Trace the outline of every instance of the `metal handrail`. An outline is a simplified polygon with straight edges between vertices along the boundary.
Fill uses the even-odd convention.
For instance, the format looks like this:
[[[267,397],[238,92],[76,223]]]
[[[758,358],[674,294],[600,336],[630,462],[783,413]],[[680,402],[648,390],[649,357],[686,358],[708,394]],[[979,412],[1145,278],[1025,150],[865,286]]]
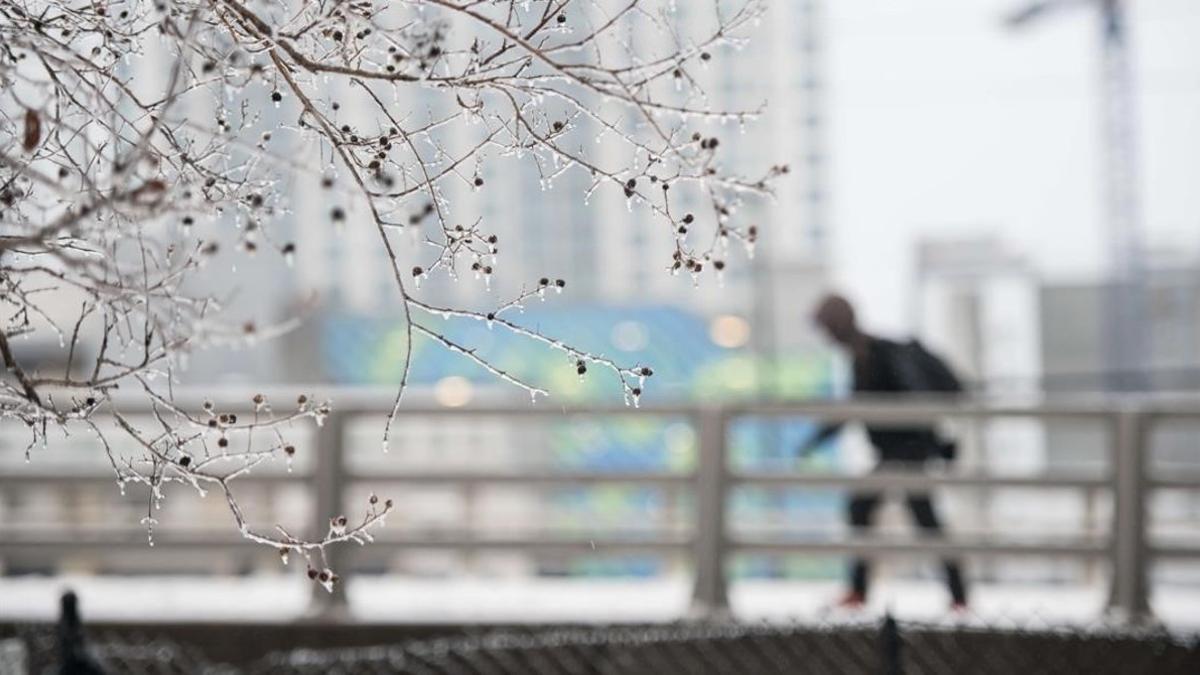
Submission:
[[[412,400],[400,411],[401,420],[422,417],[498,417],[509,419],[647,416],[688,419],[697,432],[699,444],[695,468],[685,471],[504,470],[452,469],[359,473],[347,467],[345,428],[350,418],[383,413],[391,407],[389,397],[376,391],[334,390],[334,411],[317,434],[316,466],[299,474],[253,474],[247,482],[311,482],[317,495],[313,531],[323,531],[330,513],[342,512],[348,483],[371,481],[412,484],[515,485],[628,484],[694,486],[697,513],[690,534],[569,533],[548,537],[545,532],[496,536],[483,532],[381,532],[374,547],[393,548],[650,551],[691,550],[696,576],[694,600],[698,606],[718,611],[728,606],[724,568],[731,555],[741,552],[781,552],[832,555],[1033,555],[1109,559],[1113,567],[1112,606],[1135,618],[1148,615],[1147,567],[1152,559],[1200,557],[1200,548],[1154,544],[1146,535],[1146,502],[1150,489],[1200,489],[1200,473],[1149,475],[1146,466],[1145,438],[1151,425],[1162,419],[1200,418],[1200,401],[1130,397],[1018,402],[952,399],[864,399],[842,402],[749,403],[651,406],[638,409],[616,406],[561,406],[497,403],[452,409]],[[926,422],[944,418],[989,419],[1007,417],[1046,419],[1089,419],[1105,422],[1112,433],[1110,470],[1090,473],[1054,471],[1029,476],[941,471],[913,472],[883,471],[862,475],[734,470],[728,462],[728,426],[739,419],[787,416],[880,423]],[[920,490],[944,486],[991,488],[1033,487],[1110,490],[1115,498],[1114,526],[1109,537],[1033,539],[958,536],[931,538],[855,537],[837,540],[766,537],[731,533],[724,522],[729,491],[741,484],[874,490],[889,488]],[[113,548],[144,541],[144,533],[128,529],[87,533],[75,531],[8,532],[4,536],[0,551],[63,551]],[[252,545],[228,535],[171,532],[166,527],[155,536],[156,549],[242,550]],[[0,487],[21,483],[78,484],[113,480],[101,474],[24,469],[0,474]],[[250,406],[244,393],[177,393],[181,407],[198,406],[207,397],[226,410]],[[117,401],[124,413],[144,412],[138,398]],[[344,601],[344,595],[325,596],[323,591],[317,597],[325,608]],[[336,566],[344,549],[330,549]]]

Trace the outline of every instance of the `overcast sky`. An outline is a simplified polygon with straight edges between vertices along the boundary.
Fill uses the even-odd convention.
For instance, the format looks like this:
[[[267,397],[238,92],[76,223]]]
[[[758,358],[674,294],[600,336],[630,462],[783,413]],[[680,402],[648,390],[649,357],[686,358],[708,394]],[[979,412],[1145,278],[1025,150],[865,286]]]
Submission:
[[[865,303],[864,311],[873,326],[887,330],[907,331],[913,244],[920,236],[994,232],[1033,261],[1042,276],[1055,280],[1092,280],[1102,273],[1106,257],[1102,235],[1099,87],[1100,26],[1095,8],[1067,8],[1018,32],[1003,27],[1000,17],[1025,0],[832,0],[826,2],[828,59],[834,281]],[[1143,218],[1149,241],[1200,253],[1200,0],[1129,0],[1139,103]]]

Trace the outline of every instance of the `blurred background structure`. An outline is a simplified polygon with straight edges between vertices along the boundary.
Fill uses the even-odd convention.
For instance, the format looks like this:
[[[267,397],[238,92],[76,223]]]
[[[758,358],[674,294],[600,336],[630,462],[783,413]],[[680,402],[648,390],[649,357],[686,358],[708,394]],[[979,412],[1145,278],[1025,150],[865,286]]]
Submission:
[[[823,410],[786,405],[846,394],[846,366],[812,331],[807,313],[823,291],[839,288],[858,301],[867,329],[891,336],[916,335],[948,357],[985,401],[1017,401],[1028,414],[947,415],[963,444],[957,476],[996,475],[1010,480],[943,479],[937,492],[954,536],[964,540],[982,611],[1095,614],[1106,604],[1122,555],[1112,540],[1123,517],[1114,504],[1122,416],[1135,400],[1154,418],[1165,395],[1200,408],[1200,155],[1200,6],[1191,0],[1103,0],[1022,5],[1020,0],[911,0],[900,4],[779,0],[738,59],[722,60],[705,75],[715,105],[769,102],[768,114],[732,141],[731,161],[792,164],[775,202],[756,208],[762,239],[752,264],[732,264],[721,288],[666,273],[670,249],[618,195],[583,201],[586,181],[543,190],[534,172],[485,175],[489,190],[463,193],[505,243],[503,271],[492,284],[430,282],[432,298],[483,307],[482,299],[516,295],[521,279],[568,278],[569,288],[527,309],[527,322],[586,349],[653,366],[656,374],[638,410],[610,410],[621,403],[599,378],[577,381],[556,355],[474,324],[447,330],[554,393],[536,406],[469,362],[426,341],[417,345],[412,397],[388,456],[378,452],[382,414],[403,363],[390,271],[361,228],[332,228],[321,191],[294,186],[295,267],[267,263],[235,303],[247,318],[271,319],[317,290],[322,301],[298,332],[248,351],[203,354],[193,360],[183,385],[204,393],[255,390],[332,392],[339,417],[300,448],[293,474],[266,471],[244,500],[255,521],[302,528],[373,490],[400,505],[377,546],[351,552],[350,611],[369,618],[495,619],[517,609],[553,619],[671,618],[688,610],[707,514],[727,523],[729,538],[789,542],[730,551],[706,572],[730,579],[734,610],[758,617],[815,609],[831,597],[843,573],[845,485],[805,483],[804,475],[853,475],[869,465],[870,448],[855,434],[807,459],[795,452]],[[69,577],[99,617],[135,613],[290,618],[308,611],[308,586],[269,551],[231,543],[226,506],[180,490],[161,516],[161,547],[145,548],[141,499],[123,499],[87,438],[66,439],[27,466],[16,428],[0,433],[0,619],[49,614],[42,604]],[[1200,417],[1173,416],[1134,443],[1153,475],[1177,477],[1143,493],[1149,536],[1172,553],[1148,568],[1158,614],[1183,625],[1200,626],[1200,559],[1184,555],[1200,546],[1200,492],[1180,477],[1200,473]],[[881,565],[879,601],[929,614],[941,610],[933,561],[905,554]],[[703,440],[716,433],[725,468],[758,479],[731,486],[706,512],[692,483],[713,468]],[[890,505],[882,515],[886,532],[908,528],[904,515]],[[708,414],[719,405],[735,411],[713,432]],[[203,606],[215,591],[230,602]],[[1047,414],[1067,399],[1067,414]]]

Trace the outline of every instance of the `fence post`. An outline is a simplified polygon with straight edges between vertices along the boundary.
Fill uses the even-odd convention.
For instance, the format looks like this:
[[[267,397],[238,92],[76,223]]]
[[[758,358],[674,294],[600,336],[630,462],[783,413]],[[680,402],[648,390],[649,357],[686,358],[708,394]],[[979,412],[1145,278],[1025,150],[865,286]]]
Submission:
[[[1148,595],[1148,579],[1146,521],[1148,492],[1146,488],[1146,432],[1144,414],[1133,408],[1123,408],[1115,414],[1113,430],[1114,532],[1112,544],[1112,589],[1108,607],[1121,611],[1129,621],[1141,621],[1151,617]]]
[[[694,555],[695,584],[692,602],[692,614],[705,615],[729,611],[724,565],[727,549],[725,514],[728,482],[726,414],[721,408],[705,407],[700,410],[694,420],[699,441],[696,472]]]
[[[346,415],[334,409],[326,418],[324,423],[318,430],[316,441],[316,462],[313,476],[315,499],[311,536],[317,538],[323,537],[328,530],[330,518],[341,515],[345,508],[344,492],[346,475],[344,454]],[[348,603],[345,589],[351,570],[347,567],[346,544],[327,547],[325,554],[328,565],[342,578],[330,593],[314,582],[308,614],[310,618],[323,620],[343,618],[348,614]]]
[[[882,650],[883,666],[883,675],[903,675],[902,648],[902,640],[897,622],[888,610],[885,614],[880,630],[880,641]]]

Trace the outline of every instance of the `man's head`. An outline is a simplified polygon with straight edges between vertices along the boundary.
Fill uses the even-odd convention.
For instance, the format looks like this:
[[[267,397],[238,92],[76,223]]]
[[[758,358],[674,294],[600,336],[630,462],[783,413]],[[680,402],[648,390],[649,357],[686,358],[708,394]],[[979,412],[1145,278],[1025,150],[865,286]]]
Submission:
[[[836,294],[829,294],[822,299],[813,315],[813,319],[816,325],[822,330],[834,341],[843,346],[851,347],[860,335],[853,307],[844,297]]]

